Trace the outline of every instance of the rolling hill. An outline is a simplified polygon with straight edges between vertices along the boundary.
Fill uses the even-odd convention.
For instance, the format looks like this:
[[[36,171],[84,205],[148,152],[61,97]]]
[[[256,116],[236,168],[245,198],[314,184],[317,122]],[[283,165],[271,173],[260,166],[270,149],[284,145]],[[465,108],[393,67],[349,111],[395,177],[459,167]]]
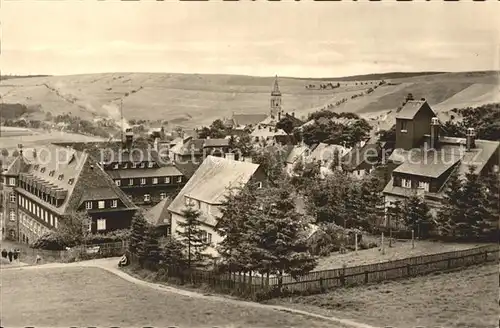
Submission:
[[[124,116],[129,119],[167,120],[174,125],[190,127],[208,124],[217,118],[228,117],[233,113],[268,113],[269,97],[275,77],[255,77],[251,76],[153,73],[104,73],[83,75],[16,78],[0,81],[0,95],[5,103],[21,103],[37,109],[40,116],[48,112],[54,115],[68,113],[84,118],[105,117],[120,119],[120,103],[122,102]],[[442,113],[456,107],[473,106],[500,101],[499,72],[480,72],[442,73],[430,72],[426,73],[393,73],[330,79],[279,78],[280,88],[283,94],[283,106],[286,111],[294,111],[299,117],[331,104],[333,110],[359,113],[368,118],[382,129],[391,122],[391,116],[409,92],[416,98],[426,98],[433,107]],[[340,88],[320,90],[318,85],[330,82],[340,84]],[[387,84],[380,86],[368,95],[366,91],[379,83],[373,77],[386,80]],[[348,100],[338,105],[334,104],[344,98]],[[307,89],[308,84],[316,87]]]

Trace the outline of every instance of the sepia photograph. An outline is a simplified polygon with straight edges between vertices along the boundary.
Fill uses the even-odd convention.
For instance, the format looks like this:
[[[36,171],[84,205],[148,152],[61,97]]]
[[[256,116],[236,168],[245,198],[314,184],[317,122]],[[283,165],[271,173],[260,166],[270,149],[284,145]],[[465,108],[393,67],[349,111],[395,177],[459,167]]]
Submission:
[[[118,327],[221,328],[500,328],[499,247],[500,199],[500,2],[390,1],[194,1],[0,0],[0,328]]]

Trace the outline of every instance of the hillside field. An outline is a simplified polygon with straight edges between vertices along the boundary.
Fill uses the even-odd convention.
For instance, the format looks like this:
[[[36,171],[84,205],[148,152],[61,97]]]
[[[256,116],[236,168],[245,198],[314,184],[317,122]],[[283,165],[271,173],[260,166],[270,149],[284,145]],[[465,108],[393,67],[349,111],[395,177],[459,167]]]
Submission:
[[[0,95],[6,103],[19,103],[38,109],[40,115],[49,112],[54,115],[68,113],[85,118],[98,116],[119,119],[121,101],[124,115],[128,119],[168,120],[174,126],[192,127],[211,123],[216,118],[228,117],[235,113],[268,113],[270,93],[273,87],[274,77],[260,77],[229,75],[170,74],[164,73],[104,73],[86,75],[16,78],[0,81]],[[379,87],[372,93],[366,94],[367,90],[377,84],[381,80],[323,79],[278,78],[283,97],[284,111],[293,112],[299,117],[345,98],[349,99],[333,110],[359,113],[371,119],[373,125],[383,128],[390,123],[394,112],[409,92],[417,99],[425,97],[434,109],[444,112],[455,107],[474,106],[500,101],[499,72],[472,72],[468,73],[437,73],[405,77],[405,74],[391,74],[386,76],[398,78],[386,79],[387,84]],[[340,83],[340,88],[320,90],[318,85],[329,82]],[[366,78],[383,78],[384,75],[373,75]],[[364,95],[351,99],[356,94]],[[316,87],[307,89],[308,84]]]

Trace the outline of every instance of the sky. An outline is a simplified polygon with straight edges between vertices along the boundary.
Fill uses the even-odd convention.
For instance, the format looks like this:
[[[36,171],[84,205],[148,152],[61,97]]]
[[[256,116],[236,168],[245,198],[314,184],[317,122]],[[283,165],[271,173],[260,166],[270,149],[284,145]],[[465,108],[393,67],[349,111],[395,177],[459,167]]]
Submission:
[[[1,45],[0,66],[3,74],[41,74],[60,75],[111,72],[149,72],[239,74],[264,76],[331,77],[398,71],[463,71],[500,69],[500,2],[468,3],[446,3],[442,1],[416,2],[330,2],[294,1],[268,2],[263,0],[232,2],[211,1],[207,2],[152,1],[128,2],[85,0],[50,1],[46,0],[4,0],[1,4]]]

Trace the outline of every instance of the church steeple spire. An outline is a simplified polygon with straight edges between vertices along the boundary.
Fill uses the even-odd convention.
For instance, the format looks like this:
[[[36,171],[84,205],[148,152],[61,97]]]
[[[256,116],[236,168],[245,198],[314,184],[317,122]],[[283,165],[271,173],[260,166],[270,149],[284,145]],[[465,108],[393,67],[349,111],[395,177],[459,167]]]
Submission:
[[[281,93],[279,87],[278,81],[278,77],[276,74],[275,78],[273,90],[271,94],[271,96],[281,96]]]

